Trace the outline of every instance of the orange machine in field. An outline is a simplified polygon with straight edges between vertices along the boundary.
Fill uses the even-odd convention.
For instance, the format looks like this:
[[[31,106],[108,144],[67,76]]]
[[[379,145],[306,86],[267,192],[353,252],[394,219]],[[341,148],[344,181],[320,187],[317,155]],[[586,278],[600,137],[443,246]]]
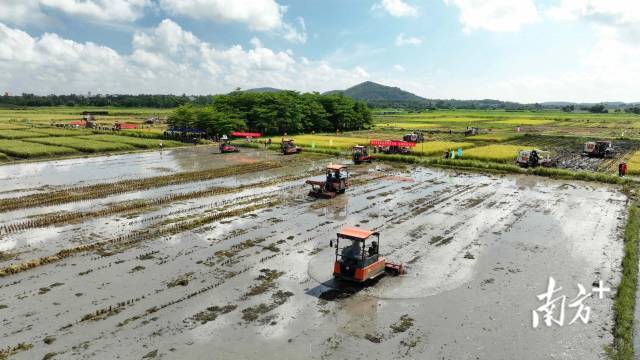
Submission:
[[[368,230],[355,227],[346,227],[337,232],[336,247],[336,259],[334,265],[333,275],[336,279],[352,281],[361,283],[379,276],[388,272],[395,275],[399,275],[404,273],[404,267],[400,264],[395,264],[386,262],[385,258],[379,254],[379,243],[380,237],[378,232]],[[350,241],[350,245],[340,248],[340,241]],[[371,237],[376,237],[371,242],[367,249],[367,242]]]

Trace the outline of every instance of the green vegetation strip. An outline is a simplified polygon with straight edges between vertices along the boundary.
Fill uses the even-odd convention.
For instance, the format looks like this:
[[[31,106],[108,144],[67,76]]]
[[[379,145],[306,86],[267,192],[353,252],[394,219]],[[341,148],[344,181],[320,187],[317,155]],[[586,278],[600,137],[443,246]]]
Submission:
[[[555,179],[593,181],[598,182],[623,185],[632,183],[633,180],[603,173],[599,173],[584,171],[572,171],[564,169],[542,167],[531,169],[525,169],[513,164],[491,162],[474,160],[458,159],[424,158],[415,156],[399,155],[389,155],[377,154],[376,158],[384,160],[416,164],[426,166],[448,168],[466,170],[475,170],[493,172],[536,175]]]
[[[191,172],[185,172],[149,178],[124,180],[119,182],[99,184],[69,188],[61,190],[12,198],[0,199],[0,212],[15,210],[23,208],[52,205],[58,205],[71,202],[101,198],[113,195],[149,189],[157,187],[180,184],[190,182],[210,180],[223,177],[273,169],[280,167],[285,163],[282,162],[261,162],[250,164],[245,164],[217,169],[204,170]]]
[[[140,148],[159,148],[161,143],[166,148],[182,146],[187,145],[181,142],[170,140],[164,140],[145,138],[128,136],[99,134],[99,135],[83,136],[79,138],[90,140],[95,140],[107,142],[128,144]]]
[[[29,138],[24,140],[26,141],[49,145],[62,146],[73,148],[84,152],[88,152],[92,153],[97,152],[102,152],[126,150],[131,150],[135,147],[124,143],[119,143],[107,142],[75,137],[50,137],[48,138]]]
[[[54,146],[22,141],[20,140],[8,140],[0,139],[0,152],[13,156],[23,158],[30,158],[77,153],[77,150],[68,147]]]
[[[75,129],[53,128],[32,128],[28,130],[33,133],[37,133],[44,134],[50,136],[73,136],[90,135],[91,131],[83,129]],[[33,137],[35,136],[30,136]]]
[[[22,130],[4,130],[0,131],[0,138],[11,139],[17,139],[33,137],[45,137],[48,135],[44,134],[34,133],[34,132]]]
[[[638,277],[638,252],[640,229],[640,208],[634,203],[630,208],[624,235],[624,256],[622,262],[622,277],[616,294],[614,308],[615,314],[614,337],[614,348],[610,358],[617,360],[634,360],[634,354],[633,338],[634,328],[634,316],[636,301],[636,296]]]

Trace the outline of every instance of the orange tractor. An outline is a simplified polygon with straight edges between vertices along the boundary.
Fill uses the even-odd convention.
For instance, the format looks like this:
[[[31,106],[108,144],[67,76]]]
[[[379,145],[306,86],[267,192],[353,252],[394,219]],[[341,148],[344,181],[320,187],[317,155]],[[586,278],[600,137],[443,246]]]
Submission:
[[[335,198],[339,194],[343,194],[349,186],[349,175],[348,168],[343,165],[335,165],[331,164],[327,166],[326,180],[324,181],[307,180],[306,183],[312,186],[312,190],[309,192],[309,196],[327,199]]]
[[[333,275],[336,279],[363,283],[371,279],[374,279],[386,273],[394,275],[399,275],[404,274],[404,268],[402,264],[396,264],[387,262],[384,257],[379,254],[379,248],[380,236],[378,232],[368,230],[355,227],[345,227],[338,232],[335,246],[336,252],[336,259],[334,264]],[[340,240],[345,241],[350,241],[349,245],[341,248]],[[367,241],[372,237],[371,245],[367,248]],[[333,242],[330,242],[330,246],[333,246]]]
[[[353,147],[352,152],[352,158],[355,165],[357,165],[361,164],[364,162],[372,163],[373,156],[370,155],[368,147],[359,145],[357,145]]]

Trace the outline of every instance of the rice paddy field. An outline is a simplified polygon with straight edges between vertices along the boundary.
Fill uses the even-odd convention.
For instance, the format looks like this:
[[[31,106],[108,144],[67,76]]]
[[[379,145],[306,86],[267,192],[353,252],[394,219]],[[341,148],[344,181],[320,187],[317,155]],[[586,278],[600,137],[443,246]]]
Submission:
[[[293,135],[303,153],[285,156],[277,151],[280,137],[273,137],[273,146],[241,147],[238,153],[220,154],[215,145],[192,146],[153,137],[163,133],[163,124],[131,132],[99,131],[56,126],[59,122],[77,120],[82,108],[0,110],[0,359],[152,358],[291,359],[633,359],[633,328],[636,293],[639,214],[634,206],[637,178],[618,183],[613,175],[619,162],[628,161],[631,171],[640,175],[638,116],[489,111],[438,111],[415,114],[376,114],[374,128],[346,133]],[[360,286],[333,280],[335,233],[349,225],[380,232],[380,252],[390,261],[404,264],[407,273],[399,277],[386,276]],[[532,326],[532,312],[544,304],[536,298],[546,290],[551,275],[569,299],[575,298],[581,284],[588,290],[599,281],[612,291],[583,300],[591,310],[589,321],[557,326]],[[372,139],[397,140],[411,130],[422,130],[426,140],[412,148],[412,156],[381,157],[370,164],[352,165],[349,156],[352,145],[367,145]],[[345,193],[329,200],[311,199],[306,180],[322,180],[328,163],[349,165],[350,186]],[[518,149],[548,149],[563,169],[519,169],[513,163]],[[611,138],[618,152],[609,160],[581,156],[584,141]],[[108,125],[116,121],[139,122],[154,114],[154,109],[109,109],[109,115],[99,120]],[[442,160],[443,151],[462,149],[462,158]],[[478,135],[464,136],[468,127],[478,127]]]
[[[327,163],[348,163],[344,158],[306,152],[286,157],[273,150],[244,149],[239,153],[221,155],[206,147],[181,147],[160,151],[0,166],[0,299],[2,349],[14,359],[117,358],[212,358],[265,359],[300,358],[459,359],[467,357],[543,359],[549,354],[565,354],[562,359],[605,359],[613,341],[614,295],[584,300],[592,309],[589,323],[537,328],[531,327],[531,311],[542,305],[535,298],[546,289],[548,276],[553,275],[569,296],[575,296],[577,282],[589,286],[596,278],[612,289],[621,281],[622,235],[627,198],[619,187],[594,183],[556,181],[527,175],[486,175],[381,162],[351,167],[351,188],[331,201],[308,198],[305,180],[323,178]],[[328,243],[343,226],[357,226],[381,232],[380,249],[389,260],[405,264],[408,273],[399,277],[384,277],[366,286],[346,285],[331,279],[335,252]]]

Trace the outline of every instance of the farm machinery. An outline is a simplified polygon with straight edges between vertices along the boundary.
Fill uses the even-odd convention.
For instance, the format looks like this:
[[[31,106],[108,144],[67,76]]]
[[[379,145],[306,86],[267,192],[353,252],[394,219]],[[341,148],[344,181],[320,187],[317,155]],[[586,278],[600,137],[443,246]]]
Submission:
[[[355,227],[345,227],[338,231],[335,246],[335,258],[333,273],[334,279],[363,283],[371,279],[374,279],[386,273],[393,275],[400,275],[404,274],[404,266],[401,264],[390,263],[379,253],[380,243],[380,234],[377,232]],[[347,246],[341,247],[341,242],[347,242]],[[371,240],[369,247],[367,249],[367,243]],[[333,246],[333,242],[330,242],[330,246]]]
[[[424,142],[424,136],[422,132],[418,131],[407,134],[406,133],[403,137],[403,141],[410,142],[418,143],[420,142]]]
[[[364,162],[372,163],[373,156],[370,155],[368,147],[359,145],[357,145],[353,147],[352,152],[352,158],[355,165],[358,165]]]
[[[308,195],[317,198],[331,199],[336,197],[339,194],[343,194],[349,186],[349,177],[348,168],[343,165],[335,165],[331,164],[327,166],[326,180],[324,181],[307,180],[306,183],[312,186],[312,188]]]
[[[296,146],[293,139],[289,139],[285,140],[283,139],[281,143],[281,151],[284,155],[288,155],[300,153],[302,150],[301,148]]]
[[[589,142],[585,143],[582,155],[591,157],[606,158],[613,157],[615,150],[611,141],[596,141],[594,142]]]
[[[540,166],[545,167],[556,167],[555,162],[550,158],[550,154],[548,151],[544,151],[535,149],[533,150],[520,150],[516,159],[516,163],[522,167],[536,167]]]
[[[464,133],[465,136],[470,136],[477,135],[478,133],[478,128],[476,127],[467,127],[467,128]]]
[[[400,141],[394,140],[371,140],[370,143],[376,151],[381,152],[385,154],[408,154],[411,152],[409,148],[417,146],[415,142]]]
[[[227,139],[222,139],[219,146],[220,153],[228,153],[239,152],[239,149],[236,147],[231,145],[230,141]]]

